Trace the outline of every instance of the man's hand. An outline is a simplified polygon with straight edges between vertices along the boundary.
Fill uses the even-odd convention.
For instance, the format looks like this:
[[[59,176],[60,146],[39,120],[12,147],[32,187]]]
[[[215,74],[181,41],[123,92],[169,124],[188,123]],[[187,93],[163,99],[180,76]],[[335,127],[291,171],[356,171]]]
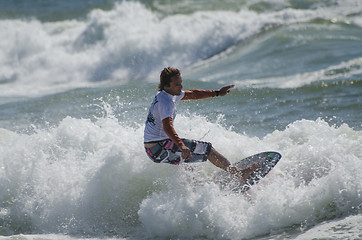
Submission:
[[[191,150],[187,147],[184,145],[182,146],[181,147],[181,155],[182,159],[186,159],[185,160],[190,158],[192,156],[191,154]]]
[[[220,93],[219,94],[220,96],[224,96],[230,92],[230,88],[234,88],[236,86],[234,85],[227,85],[229,86],[224,86],[224,87],[220,89]]]

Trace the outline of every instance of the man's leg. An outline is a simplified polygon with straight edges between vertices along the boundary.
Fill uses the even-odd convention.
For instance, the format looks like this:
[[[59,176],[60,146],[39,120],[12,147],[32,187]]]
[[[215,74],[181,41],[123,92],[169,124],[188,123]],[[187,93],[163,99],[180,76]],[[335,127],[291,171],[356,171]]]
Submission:
[[[230,162],[221,154],[218,152],[212,147],[208,156],[209,161],[215,165],[216,166],[234,175],[239,178],[241,182],[245,182],[249,177],[252,173],[259,165],[256,163],[244,169],[240,169],[236,166],[232,166]]]
[[[212,147],[208,156],[208,160],[216,166],[226,171],[228,170],[228,168],[231,164],[223,155],[218,152]]]

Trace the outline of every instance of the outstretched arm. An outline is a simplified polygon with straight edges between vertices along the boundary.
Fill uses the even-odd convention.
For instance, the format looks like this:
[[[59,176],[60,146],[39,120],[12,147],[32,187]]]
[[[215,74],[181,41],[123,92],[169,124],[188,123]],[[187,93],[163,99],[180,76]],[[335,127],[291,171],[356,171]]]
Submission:
[[[185,91],[185,96],[181,99],[184,100],[193,100],[206,98],[218,96],[224,96],[230,92],[230,88],[232,88],[236,85],[227,85],[229,86],[225,86],[219,90],[201,90],[197,89]]]

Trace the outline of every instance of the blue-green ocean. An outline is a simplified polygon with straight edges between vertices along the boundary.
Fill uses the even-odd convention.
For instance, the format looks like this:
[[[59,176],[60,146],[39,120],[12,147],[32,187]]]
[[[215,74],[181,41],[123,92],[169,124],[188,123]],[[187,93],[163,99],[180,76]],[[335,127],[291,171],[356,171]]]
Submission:
[[[362,0],[150,0],[128,1],[106,0],[0,0],[0,240],[57,239],[264,239],[362,239]],[[232,162],[262,151],[279,151],[283,157],[269,175],[245,194],[236,193],[221,187],[216,178],[220,171],[209,162],[177,166],[153,163],[147,158],[143,146],[143,129],[149,107],[156,92],[160,71],[167,66],[178,67],[182,73],[184,89],[218,89],[224,85],[236,84],[228,96],[179,103],[175,129],[181,137],[212,142],[213,146]]]

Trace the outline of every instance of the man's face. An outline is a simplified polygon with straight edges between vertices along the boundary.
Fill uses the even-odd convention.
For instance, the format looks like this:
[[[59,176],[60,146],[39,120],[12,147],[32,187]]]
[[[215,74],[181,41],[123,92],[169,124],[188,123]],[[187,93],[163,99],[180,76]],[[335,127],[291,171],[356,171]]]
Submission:
[[[181,94],[182,86],[182,80],[181,76],[175,76],[171,78],[170,86],[164,86],[164,90],[168,93],[172,95],[179,95]]]

